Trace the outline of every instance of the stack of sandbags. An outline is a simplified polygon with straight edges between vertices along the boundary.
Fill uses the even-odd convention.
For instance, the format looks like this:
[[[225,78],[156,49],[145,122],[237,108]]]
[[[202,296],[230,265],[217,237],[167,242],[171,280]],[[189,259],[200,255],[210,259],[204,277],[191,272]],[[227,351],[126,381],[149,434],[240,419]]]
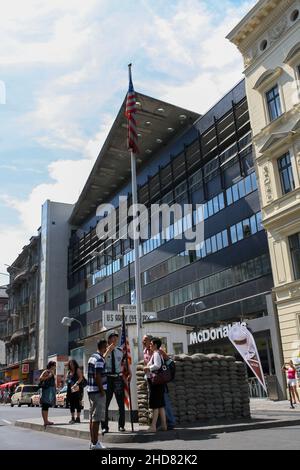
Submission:
[[[147,382],[145,379],[144,365],[142,362],[137,365],[136,371],[137,381],[137,388],[138,410],[138,415],[139,423],[143,425],[148,425],[150,421],[149,399],[148,394],[148,389]]]
[[[214,354],[196,354],[192,356],[181,354],[173,357],[176,365],[176,371],[175,380],[168,384],[169,394],[171,401],[174,415],[178,424],[186,424],[201,421],[214,420],[230,420],[250,417],[250,411],[248,387],[246,376],[246,368],[244,363],[236,362],[233,357]],[[147,417],[145,406],[145,387],[139,380],[138,385],[139,421],[144,424]],[[143,378],[141,373],[138,378]]]

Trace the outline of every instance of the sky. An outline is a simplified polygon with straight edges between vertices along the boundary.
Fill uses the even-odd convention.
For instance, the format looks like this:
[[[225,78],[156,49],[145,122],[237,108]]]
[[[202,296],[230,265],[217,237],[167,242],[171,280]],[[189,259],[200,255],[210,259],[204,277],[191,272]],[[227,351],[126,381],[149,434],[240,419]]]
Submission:
[[[132,61],[135,90],[203,114],[243,77],[243,63],[239,51],[224,38],[256,2],[252,0],[79,0],[0,0],[0,243],[0,273],[6,272],[5,264],[11,264],[40,226],[41,206],[46,199],[68,203],[76,202],[109,130],[127,92],[128,82],[127,64]],[[0,274],[0,284],[7,283],[8,277]]]

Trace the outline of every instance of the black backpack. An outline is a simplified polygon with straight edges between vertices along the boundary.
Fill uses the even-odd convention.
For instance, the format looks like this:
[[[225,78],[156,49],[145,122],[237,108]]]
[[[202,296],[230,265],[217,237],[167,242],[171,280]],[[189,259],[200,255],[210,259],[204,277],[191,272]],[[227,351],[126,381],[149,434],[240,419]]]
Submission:
[[[174,361],[170,358],[169,359],[165,361],[165,365],[167,366],[170,371],[171,375],[171,380],[174,380],[176,371],[176,366]]]

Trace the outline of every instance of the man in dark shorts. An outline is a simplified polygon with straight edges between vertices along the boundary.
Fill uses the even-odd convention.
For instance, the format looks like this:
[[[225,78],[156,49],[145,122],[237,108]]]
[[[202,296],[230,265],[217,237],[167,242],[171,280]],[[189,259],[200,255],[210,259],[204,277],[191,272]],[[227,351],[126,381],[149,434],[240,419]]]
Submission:
[[[107,348],[107,342],[104,340],[100,340],[97,344],[97,352],[90,357],[88,363],[88,382],[87,389],[90,405],[90,431],[91,439],[90,450],[98,450],[105,449],[105,446],[98,441],[99,428],[100,422],[105,420],[106,396],[107,383],[106,370],[106,364],[103,355]]]

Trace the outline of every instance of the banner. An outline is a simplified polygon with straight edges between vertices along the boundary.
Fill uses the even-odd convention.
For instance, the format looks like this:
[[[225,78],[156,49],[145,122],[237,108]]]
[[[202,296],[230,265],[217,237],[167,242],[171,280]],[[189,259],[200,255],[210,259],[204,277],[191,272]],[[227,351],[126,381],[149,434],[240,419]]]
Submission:
[[[255,341],[252,334],[247,328],[247,327],[241,324],[236,324],[231,328],[229,332],[228,337],[233,345],[237,350],[243,359],[255,375],[266,392],[267,394],[267,389],[259,355],[257,349]]]

